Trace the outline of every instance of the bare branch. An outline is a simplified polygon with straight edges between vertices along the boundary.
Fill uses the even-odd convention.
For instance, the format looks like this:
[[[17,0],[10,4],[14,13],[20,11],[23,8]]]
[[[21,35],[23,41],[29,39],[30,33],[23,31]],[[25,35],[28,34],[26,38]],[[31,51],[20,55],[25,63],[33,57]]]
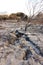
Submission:
[[[32,12],[32,17],[35,17],[33,16],[42,10],[43,12],[42,8],[43,10],[42,6],[43,8],[43,0],[38,1],[40,2],[36,1],[36,3],[30,2],[29,1],[29,0],[28,1],[27,11],[28,9],[30,15],[30,17]],[[38,8],[36,11],[37,6]],[[32,10],[31,8],[32,5]],[[32,3],[32,4],[31,5],[31,3]],[[28,8],[28,6],[29,6],[29,7]]]

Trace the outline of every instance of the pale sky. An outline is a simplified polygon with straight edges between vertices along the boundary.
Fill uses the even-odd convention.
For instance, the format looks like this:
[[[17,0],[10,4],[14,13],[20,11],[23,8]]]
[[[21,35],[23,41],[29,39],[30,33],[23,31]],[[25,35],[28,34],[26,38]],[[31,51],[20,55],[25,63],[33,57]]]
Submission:
[[[3,12],[7,13],[5,12],[10,13],[8,14],[15,12],[13,13],[19,12],[23,12],[27,14],[29,14],[26,6],[28,6],[26,4],[28,0],[4,0],[0,0],[0,13],[5,13]],[[29,0],[30,1],[34,1],[35,2],[37,0]]]
[[[0,0],[0,11],[1,13],[6,12],[10,13],[14,12],[14,13],[22,11],[20,12],[26,12],[26,10],[25,6],[26,0]]]

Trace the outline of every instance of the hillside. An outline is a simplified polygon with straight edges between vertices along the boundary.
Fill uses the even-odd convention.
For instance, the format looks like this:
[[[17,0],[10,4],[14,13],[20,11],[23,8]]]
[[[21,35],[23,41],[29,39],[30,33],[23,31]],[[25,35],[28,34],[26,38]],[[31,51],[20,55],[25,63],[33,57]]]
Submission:
[[[22,20],[27,21],[28,17],[28,16],[21,12],[17,12],[19,13],[12,13],[9,15],[0,15],[0,20],[11,20],[9,19],[14,20]]]

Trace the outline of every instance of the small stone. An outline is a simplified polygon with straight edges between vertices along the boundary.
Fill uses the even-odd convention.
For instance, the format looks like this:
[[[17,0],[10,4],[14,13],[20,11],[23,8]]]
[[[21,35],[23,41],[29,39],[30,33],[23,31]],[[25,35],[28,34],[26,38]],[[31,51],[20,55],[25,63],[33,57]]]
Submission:
[[[15,52],[15,58],[20,60],[24,60],[23,59],[25,56],[25,51],[21,49],[17,49]]]

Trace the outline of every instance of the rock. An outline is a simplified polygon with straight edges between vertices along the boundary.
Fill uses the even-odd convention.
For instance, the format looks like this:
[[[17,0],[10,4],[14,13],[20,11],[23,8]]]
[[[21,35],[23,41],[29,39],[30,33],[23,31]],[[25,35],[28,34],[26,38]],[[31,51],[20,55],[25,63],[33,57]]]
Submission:
[[[10,33],[8,37],[8,40],[9,44],[14,44],[14,43],[17,38],[15,34],[11,33]]]
[[[28,61],[29,65],[42,65],[38,62],[34,62],[36,61],[32,58],[31,57]]]
[[[24,35],[24,33],[22,33],[17,30],[16,29],[15,33],[18,38]]]
[[[19,60],[23,60],[23,59],[25,56],[25,51],[21,49],[17,49],[15,52],[15,58]]]

